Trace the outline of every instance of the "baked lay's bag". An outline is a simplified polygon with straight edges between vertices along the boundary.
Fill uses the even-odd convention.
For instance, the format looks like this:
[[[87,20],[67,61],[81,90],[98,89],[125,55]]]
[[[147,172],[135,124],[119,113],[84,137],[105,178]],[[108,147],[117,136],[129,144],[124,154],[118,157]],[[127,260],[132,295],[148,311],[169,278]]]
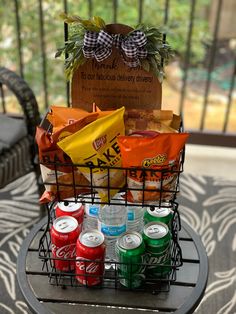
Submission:
[[[41,127],[37,127],[35,139],[38,145],[40,166],[42,179],[45,184],[45,191],[40,199],[41,203],[52,201],[55,199],[62,199],[71,197],[75,194],[85,193],[90,191],[89,186],[89,182],[77,168],[72,168],[72,162],[69,156],[64,153],[57,145],[58,141],[74,133],[93,121],[97,119],[98,113],[87,113],[87,115],[73,123],[60,128],[55,133],[51,133]],[[73,184],[79,185],[74,189]],[[67,163],[67,166],[62,164]]]
[[[128,199],[132,202],[153,202],[161,200],[162,201],[166,201],[171,199],[175,190],[178,176],[180,152],[181,152],[189,135],[186,133],[158,133],[151,136],[145,136],[141,137],[134,134],[131,136],[118,136],[118,143],[120,147],[122,159],[122,166],[129,168],[127,181],[128,187]]]
[[[79,166],[79,169],[88,180],[92,179],[92,183],[99,195],[102,202],[106,202],[114,196],[120,188],[122,188],[124,184],[124,177],[122,169],[113,169],[111,168],[108,170],[102,167],[121,167],[121,159],[120,150],[117,141],[117,137],[124,134],[125,129],[123,117],[124,115],[124,107],[122,107],[101,118],[98,119],[74,134],[67,137],[58,143],[58,146],[70,157],[74,164],[80,164],[88,166],[86,167]]]

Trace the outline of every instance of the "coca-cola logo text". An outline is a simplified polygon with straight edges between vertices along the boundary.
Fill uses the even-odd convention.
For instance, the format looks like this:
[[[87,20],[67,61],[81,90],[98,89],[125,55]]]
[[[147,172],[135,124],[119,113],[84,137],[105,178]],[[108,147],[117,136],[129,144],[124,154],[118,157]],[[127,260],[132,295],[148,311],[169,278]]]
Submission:
[[[96,262],[83,262],[89,260],[82,257],[77,257],[76,260],[76,266],[77,270],[90,274],[96,274],[98,271],[101,264],[102,263]]]
[[[72,243],[74,244],[70,244],[60,247],[58,247],[54,244],[52,244],[52,252],[55,257],[59,258],[68,259],[72,259],[76,257],[76,243]]]

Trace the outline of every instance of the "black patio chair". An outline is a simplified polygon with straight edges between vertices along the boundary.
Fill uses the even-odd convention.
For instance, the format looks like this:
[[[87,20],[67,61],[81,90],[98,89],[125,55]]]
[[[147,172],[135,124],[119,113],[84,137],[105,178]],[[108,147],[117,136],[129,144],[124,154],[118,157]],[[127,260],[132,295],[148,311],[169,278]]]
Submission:
[[[35,145],[34,139],[36,127],[40,122],[40,116],[37,102],[34,93],[24,80],[14,72],[4,67],[0,67],[0,94],[2,110],[0,112],[0,188],[4,187],[11,182],[31,171],[35,171],[38,184],[39,182],[40,173],[37,159],[37,149]],[[9,100],[11,100],[16,99],[21,109],[19,114],[14,114],[9,111]]]

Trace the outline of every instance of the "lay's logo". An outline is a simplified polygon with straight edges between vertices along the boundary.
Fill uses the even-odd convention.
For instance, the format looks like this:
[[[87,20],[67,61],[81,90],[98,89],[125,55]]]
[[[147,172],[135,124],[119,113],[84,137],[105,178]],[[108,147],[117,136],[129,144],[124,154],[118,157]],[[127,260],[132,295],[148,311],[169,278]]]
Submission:
[[[160,165],[164,164],[164,163],[167,159],[167,155],[165,154],[160,154],[155,157],[151,158],[147,158],[143,160],[142,165],[144,167],[148,168],[155,165]]]
[[[105,136],[101,136],[100,138],[94,140],[93,142],[93,146],[96,151],[98,151],[101,147],[105,145],[107,141],[107,135],[103,135]]]

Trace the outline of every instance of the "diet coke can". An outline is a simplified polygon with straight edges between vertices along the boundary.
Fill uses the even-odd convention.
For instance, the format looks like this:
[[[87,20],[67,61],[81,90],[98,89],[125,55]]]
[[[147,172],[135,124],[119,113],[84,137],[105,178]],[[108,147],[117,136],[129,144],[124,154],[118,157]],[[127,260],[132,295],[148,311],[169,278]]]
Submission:
[[[89,286],[93,286],[98,284],[102,282],[104,271],[105,246],[104,241],[104,235],[97,230],[93,229],[92,230],[82,231],[77,241],[76,250],[76,277],[78,281],[84,285]]]
[[[82,230],[82,226],[84,217],[84,207],[82,203],[75,202],[72,198],[70,200],[70,198],[60,202],[58,202],[56,206],[55,211],[56,217],[67,216],[71,216],[77,219],[79,226],[80,230]]]
[[[80,232],[77,220],[70,216],[63,216],[54,220],[53,225],[50,231],[51,239],[52,256],[53,258],[54,267],[58,270],[65,272],[72,271],[75,269],[76,247],[76,242],[78,238]]]

